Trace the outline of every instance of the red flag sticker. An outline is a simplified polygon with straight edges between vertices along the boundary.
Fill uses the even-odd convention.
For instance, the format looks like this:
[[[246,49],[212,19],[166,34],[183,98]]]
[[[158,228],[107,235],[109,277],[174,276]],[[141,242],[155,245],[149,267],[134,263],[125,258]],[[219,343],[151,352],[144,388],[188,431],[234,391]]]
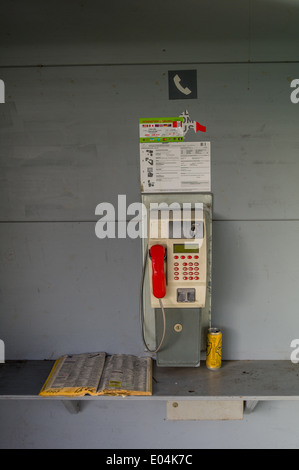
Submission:
[[[193,129],[195,133],[199,131],[204,132],[206,132],[206,126],[204,126],[196,121],[191,119],[189,115],[189,113],[186,109],[180,116],[181,117],[183,117],[183,132],[184,136],[190,129]]]

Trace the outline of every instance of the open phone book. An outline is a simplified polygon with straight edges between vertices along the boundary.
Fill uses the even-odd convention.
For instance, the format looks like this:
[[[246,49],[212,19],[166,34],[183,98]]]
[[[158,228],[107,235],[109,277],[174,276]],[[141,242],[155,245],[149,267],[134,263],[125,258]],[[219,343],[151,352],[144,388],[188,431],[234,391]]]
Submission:
[[[67,355],[60,357],[55,363],[39,395],[44,396],[67,396],[74,397],[88,395],[100,396],[101,395],[116,395],[120,396],[135,395],[152,395],[152,359],[149,357],[140,357],[131,355],[117,354],[109,356],[104,352],[97,352],[95,353],[90,353]]]

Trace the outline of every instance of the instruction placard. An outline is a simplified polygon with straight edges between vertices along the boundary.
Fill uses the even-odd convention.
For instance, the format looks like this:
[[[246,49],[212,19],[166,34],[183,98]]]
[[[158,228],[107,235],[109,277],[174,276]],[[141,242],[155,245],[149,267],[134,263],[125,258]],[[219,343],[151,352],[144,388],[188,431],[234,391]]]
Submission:
[[[211,192],[210,142],[172,142],[163,144],[155,143],[140,143],[140,166],[141,192]]]

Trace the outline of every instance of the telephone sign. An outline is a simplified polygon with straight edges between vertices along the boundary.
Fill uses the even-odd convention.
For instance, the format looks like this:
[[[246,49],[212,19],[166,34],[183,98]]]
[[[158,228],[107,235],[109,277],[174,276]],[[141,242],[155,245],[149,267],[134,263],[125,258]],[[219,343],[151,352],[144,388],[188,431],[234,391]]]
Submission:
[[[177,71],[168,71],[169,93],[169,100],[186,99],[197,99],[197,70],[181,70]]]

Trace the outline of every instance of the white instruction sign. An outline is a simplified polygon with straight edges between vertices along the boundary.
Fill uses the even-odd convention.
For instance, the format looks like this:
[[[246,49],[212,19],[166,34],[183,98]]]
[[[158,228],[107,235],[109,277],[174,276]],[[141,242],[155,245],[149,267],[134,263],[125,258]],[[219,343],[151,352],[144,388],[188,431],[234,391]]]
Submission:
[[[140,165],[141,191],[146,193],[155,192],[211,192],[211,186],[210,142],[173,142],[164,144],[154,143],[140,143]]]

